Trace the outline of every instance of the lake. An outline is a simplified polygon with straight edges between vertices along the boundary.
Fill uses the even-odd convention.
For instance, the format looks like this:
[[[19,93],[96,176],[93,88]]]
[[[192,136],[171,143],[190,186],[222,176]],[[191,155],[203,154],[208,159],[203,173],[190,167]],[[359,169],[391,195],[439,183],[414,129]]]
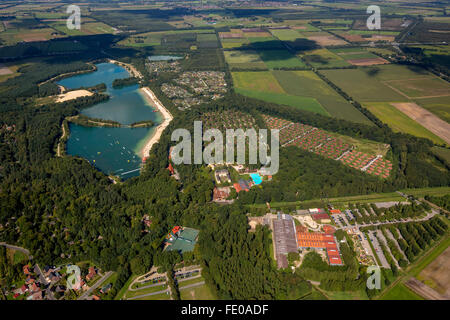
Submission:
[[[81,113],[90,117],[117,121],[123,125],[145,120],[152,120],[156,126],[145,128],[120,128],[98,127],[85,127],[73,123],[69,123],[70,134],[66,147],[67,154],[83,157],[104,173],[116,175],[123,179],[138,176],[142,160],[139,155],[139,151],[153,134],[157,126],[162,120],[160,112],[153,112],[154,108],[145,98],[138,85],[129,86],[116,89],[112,87],[112,82],[116,79],[129,77],[127,70],[120,66],[110,63],[101,63],[96,65],[97,71],[90,73],[78,75],[63,79],[57,83],[68,89],[93,86],[104,82],[107,87],[106,93],[111,97],[108,101],[102,102],[82,110]]]
[[[149,56],[148,59],[150,61],[161,61],[178,60],[183,59],[183,57],[181,56],[162,55],[161,55],[156,55],[152,56]]]

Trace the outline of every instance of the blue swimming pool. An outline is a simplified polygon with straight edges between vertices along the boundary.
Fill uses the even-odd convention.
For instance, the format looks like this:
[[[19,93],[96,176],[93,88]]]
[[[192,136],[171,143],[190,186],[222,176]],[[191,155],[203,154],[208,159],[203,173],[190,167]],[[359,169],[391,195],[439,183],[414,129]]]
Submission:
[[[262,177],[257,173],[253,173],[255,174],[250,174],[250,175],[252,179],[256,186],[257,185],[258,185],[262,183]]]

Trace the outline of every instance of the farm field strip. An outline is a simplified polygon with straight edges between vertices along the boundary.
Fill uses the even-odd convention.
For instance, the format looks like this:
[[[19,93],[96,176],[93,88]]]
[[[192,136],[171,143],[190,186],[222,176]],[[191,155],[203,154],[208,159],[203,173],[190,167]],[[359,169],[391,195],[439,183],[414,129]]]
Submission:
[[[396,108],[389,103],[385,102],[380,102],[378,103],[365,103],[364,106],[366,108],[371,112],[379,119],[384,123],[388,125],[394,132],[401,132],[429,139],[435,143],[440,144],[445,144],[445,141],[418,123]]]
[[[433,114],[427,110],[422,108],[414,103],[390,103],[395,107],[406,115],[420,124],[441,138],[450,146],[450,124],[444,121]]]

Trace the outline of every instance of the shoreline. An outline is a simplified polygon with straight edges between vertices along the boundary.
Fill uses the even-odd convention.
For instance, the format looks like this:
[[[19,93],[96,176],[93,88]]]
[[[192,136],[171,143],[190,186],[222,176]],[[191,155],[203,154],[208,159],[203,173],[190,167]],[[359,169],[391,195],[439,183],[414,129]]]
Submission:
[[[145,97],[151,102],[152,106],[155,106],[162,115],[163,119],[162,123],[157,126],[154,133],[145,144],[143,148],[139,152],[138,154],[143,160],[150,155],[149,154],[153,145],[159,142],[161,136],[166,127],[169,125],[173,118],[171,114],[162,104],[153,92],[148,87],[144,87],[139,89],[140,91],[145,93]]]

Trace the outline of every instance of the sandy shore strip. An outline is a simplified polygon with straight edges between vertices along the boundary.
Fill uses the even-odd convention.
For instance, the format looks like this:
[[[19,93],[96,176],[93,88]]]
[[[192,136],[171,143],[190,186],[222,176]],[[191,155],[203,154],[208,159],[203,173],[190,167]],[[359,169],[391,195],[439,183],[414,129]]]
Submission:
[[[155,133],[151,137],[146,143],[142,150],[139,152],[139,156],[143,159],[148,157],[150,151],[153,145],[158,142],[165,128],[169,125],[173,118],[171,114],[163,105],[155,95],[148,87],[145,87],[140,89],[144,92],[151,102],[153,106],[155,106],[161,113],[164,119],[162,123],[157,126]]]
[[[80,97],[89,96],[93,95],[93,93],[87,90],[81,89],[83,90],[76,90],[63,93],[57,96],[56,102],[62,102],[79,98]]]
[[[111,63],[124,67],[127,69],[128,73],[130,73],[130,76],[139,78],[140,79],[144,78],[143,77],[142,75],[133,65],[122,62],[116,60],[110,59],[108,59],[108,62]]]

